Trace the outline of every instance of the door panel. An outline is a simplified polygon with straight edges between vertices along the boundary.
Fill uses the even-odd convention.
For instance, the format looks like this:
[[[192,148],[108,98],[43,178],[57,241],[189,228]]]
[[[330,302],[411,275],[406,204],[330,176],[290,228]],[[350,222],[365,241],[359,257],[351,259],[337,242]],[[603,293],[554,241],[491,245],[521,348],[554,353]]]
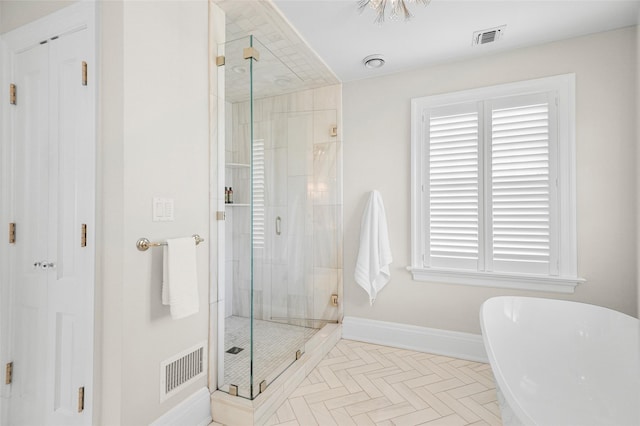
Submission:
[[[48,180],[47,167],[49,158],[48,145],[48,69],[47,46],[39,45],[15,56],[15,81],[19,91],[14,120],[15,178],[14,193],[17,237],[13,252],[13,290],[14,326],[12,332],[14,372],[11,408],[12,424],[37,424],[41,422],[43,413],[41,401],[44,396],[44,387],[38,384],[45,375],[46,358],[47,294],[46,276],[38,264],[47,259],[48,222],[46,213],[49,207],[46,188]]]
[[[88,288],[92,285],[92,250],[81,246],[81,223],[92,225],[89,221],[87,203],[89,199],[85,182],[92,182],[86,162],[92,165],[89,147],[93,140],[90,130],[91,122],[88,87],[82,84],[82,63],[87,55],[86,30],[81,30],[49,42],[49,59],[51,88],[50,103],[50,128],[49,195],[50,199],[49,216],[49,259],[56,267],[47,271],[50,290],[48,304],[48,345],[51,351],[47,370],[52,376],[51,386],[48,391],[45,409],[50,415],[49,424],[82,424],[84,416],[78,412],[78,388],[85,386],[86,362],[92,348],[86,306]]]

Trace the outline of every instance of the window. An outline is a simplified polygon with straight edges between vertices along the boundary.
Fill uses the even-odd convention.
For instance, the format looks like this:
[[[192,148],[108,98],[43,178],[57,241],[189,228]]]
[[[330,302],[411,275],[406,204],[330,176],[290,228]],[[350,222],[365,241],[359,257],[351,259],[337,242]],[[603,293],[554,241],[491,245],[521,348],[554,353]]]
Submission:
[[[553,77],[422,98],[412,99],[412,264],[410,268],[416,280],[566,292],[572,292],[581,279],[577,278],[575,200],[574,75]]]

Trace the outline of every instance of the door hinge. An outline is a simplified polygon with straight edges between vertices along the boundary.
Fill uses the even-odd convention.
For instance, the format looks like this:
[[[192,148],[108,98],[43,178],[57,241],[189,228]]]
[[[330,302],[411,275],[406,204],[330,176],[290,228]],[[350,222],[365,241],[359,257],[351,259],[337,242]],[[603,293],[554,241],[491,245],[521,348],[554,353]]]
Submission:
[[[87,62],[83,61],[82,64],[82,85],[87,87],[88,79]]]
[[[80,387],[78,390],[78,413],[79,413],[83,412],[84,408],[84,402],[85,394],[84,387]]]
[[[81,247],[86,247],[87,245],[87,226],[86,224],[82,224],[81,227]]]
[[[229,387],[229,395],[234,396],[238,396],[238,386],[236,385],[230,384]]]
[[[338,295],[336,294],[332,294],[331,297],[330,301],[332,306],[337,307],[338,305]]]
[[[217,67],[224,66],[225,64],[225,56],[221,55],[216,57],[216,65]]]
[[[7,385],[12,383],[13,367],[13,362],[10,362],[6,364],[5,375],[5,384]]]
[[[216,220],[220,221],[224,221],[226,218],[226,213],[223,211],[217,211],[216,214]]]
[[[10,84],[10,104],[13,105],[17,105],[17,88],[15,84]]]
[[[255,61],[259,61],[260,56],[259,52],[256,48],[252,47],[248,47],[243,49],[243,58],[246,59],[254,59]]]
[[[16,241],[16,224],[14,223],[10,223],[9,226],[9,242],[10,244],[14,244]]]

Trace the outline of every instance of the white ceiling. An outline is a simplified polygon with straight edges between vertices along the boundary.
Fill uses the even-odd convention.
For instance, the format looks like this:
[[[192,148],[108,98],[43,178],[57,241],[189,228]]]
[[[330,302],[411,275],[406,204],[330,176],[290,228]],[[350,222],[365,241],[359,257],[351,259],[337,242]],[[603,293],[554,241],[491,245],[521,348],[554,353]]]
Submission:
[[[444,62],[452,61],[604,31],[638,24],[640,0],[432,0],[429,5],[411,4],[410,9],[414,16],[409,22],[387,20],[381,25],[374,24],[375,12],[368,7],[360,14],[357,0],[272,0],[275,5],[338,77],[343,81],[356,80]],[[492,44],[472,46],[473,31],[506,25],[506,29],[502,39]],[[384,68],[373,70],[362,66],[362,59],[371,54],[382,54],[386,60]]]

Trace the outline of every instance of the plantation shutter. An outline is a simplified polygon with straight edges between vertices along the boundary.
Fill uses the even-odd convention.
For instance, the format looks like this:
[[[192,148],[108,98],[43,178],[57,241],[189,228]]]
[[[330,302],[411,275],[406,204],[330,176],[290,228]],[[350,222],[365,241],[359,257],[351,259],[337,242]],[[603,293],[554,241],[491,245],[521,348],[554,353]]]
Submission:
[[[411,273],[414,280],[470,285],[566,292],[570,292],[583,280],[577,277],[575,165],[575,76],[569,74],[415,98],[411,102]]]
[[[264,139],[254,139],[252,149],[252,198],[253,196],[252,204],[253,208],[252,213],[252,236],[254,248],[265,248],[265,242],[265,162]]]
[[[427,230],[428,235],[425,259],[425,266],[448,267],[478,270],[480,239],[480,191],[479,137],[480,133],[478,103],[471,103],[445,107],[429,110],[424,118],[428,128],[426,145],[424,151],[427,157],[425,162],[427,167],[425,190]]]
[[[488,151],[490,172],[487,181],[487,206],[488,216],[486,269],[491,271],[544,274],[552,274],[553,241],[552,236],[555,223],[553,219],[555,191],[555,171],[553,166],[556,129],[553,119],[555,111],[547,93],[486,101],[485,112],[489,120],[488,139]]]

